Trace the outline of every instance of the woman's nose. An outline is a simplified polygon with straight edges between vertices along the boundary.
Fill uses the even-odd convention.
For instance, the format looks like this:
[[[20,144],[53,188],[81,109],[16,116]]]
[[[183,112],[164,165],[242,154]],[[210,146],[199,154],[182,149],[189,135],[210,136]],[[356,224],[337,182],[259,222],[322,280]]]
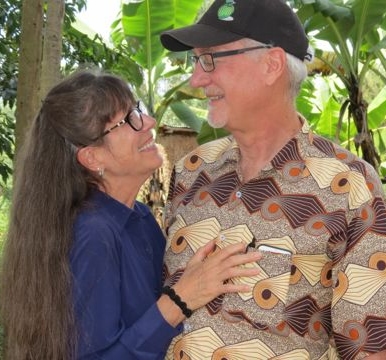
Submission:
[[[143,118],[144,125],[143,129],[146,130],[150,129],[155,127],[156,123],[156,119],[153,117],[147,114],[142,114],[142,118]]]

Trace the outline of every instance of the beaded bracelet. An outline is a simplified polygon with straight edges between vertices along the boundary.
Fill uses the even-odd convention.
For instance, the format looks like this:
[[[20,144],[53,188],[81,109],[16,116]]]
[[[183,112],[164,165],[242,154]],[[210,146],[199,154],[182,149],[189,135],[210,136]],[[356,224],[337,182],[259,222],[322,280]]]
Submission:
[[[171,300],[179,307],[184,315],[188,318],[192,315],[193,311],[187,307],[187,304],[183,301],[181,300],[180,296],[176,294],[175,290],[169,286],[166,286],[162,288],[162,293],[168,295]]]

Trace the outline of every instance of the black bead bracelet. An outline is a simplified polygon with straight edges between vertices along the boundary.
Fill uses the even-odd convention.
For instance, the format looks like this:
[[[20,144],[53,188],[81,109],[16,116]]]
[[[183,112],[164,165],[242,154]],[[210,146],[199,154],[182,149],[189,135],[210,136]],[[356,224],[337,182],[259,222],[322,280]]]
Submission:
[[[186,303],[185,302],[181,300],[180,296],[176,294],[175,290],[169,286],[166,286],[162,288],[162,293],[168,295],[171,300],[179,307],[184,315],[188,318],[192,315],[193,311],[188,308]]]

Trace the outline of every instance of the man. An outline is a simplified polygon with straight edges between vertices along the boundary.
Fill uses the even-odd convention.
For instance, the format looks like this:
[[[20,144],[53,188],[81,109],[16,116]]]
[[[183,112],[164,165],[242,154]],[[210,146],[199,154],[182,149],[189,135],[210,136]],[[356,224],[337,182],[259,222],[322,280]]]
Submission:
[[[173,172],[167,210],[168,248],[165,259],[167,283],[172,284],[178,279],[189,259],[201,245],[216,238],[218,248],[237,242],[247,243],[249,251],[260,251],[263,257],[253,265],[261,269],[258,276],[231,280],[251,285],[250,293],[223,295],[193,314],[185,323],[184,333],[175,339],[168,353],[169,358],[198,360],[215,359],[386,359],[386,209],[379,177],[371,166],[346,150],[312,133],[306,121],[297,111],[294,104],[301,83],[307,75],[304,61],[310,59],[307,37],[297,17],[285,3],[279,0],[216,0],[196,25],[164,32],[161,36],[162,44],[171,51],[192,50],[195,66],[190,85],[203,88],[209,101],[208,121],[214,127],[225,127],[232,135],[200,146],[177,163]]]

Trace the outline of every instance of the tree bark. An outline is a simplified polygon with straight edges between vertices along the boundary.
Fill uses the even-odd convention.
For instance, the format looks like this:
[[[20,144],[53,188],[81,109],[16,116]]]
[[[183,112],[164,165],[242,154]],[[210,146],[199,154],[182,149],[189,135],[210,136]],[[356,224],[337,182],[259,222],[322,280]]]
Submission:
[[[381,160],[380,156],[377,152],[374,142],[374,140],[368,126],[367,113],[367,103],[364,101],[362,92],[359,88],[357,83],[354,79],[352,82],[353,84],[350,90],[350,95],[349,116],[352,116],[354,123],[356,127],[357,133],[354,140],[357,152],[360,147],[362,151],[362,158],[367,162],[373,166],[378,173]]]
[[[43,52],[40,93],[40,98],[43,99],[49,90],[60,81],[60,69],[62,54],[62,32],[65,4],[65,0],[47,0],[46,24],[43,36]]]
[[[42,40],[43,18],[43,10],[44,0],[24,0],[22,7],[21,34],[20,40],[19,71],[17,93],[16,127],[15,131],[16,143],[16,151],[24,141],[25,132],[29,124],[36,115],[39,105],[39,90],[42,54]]]

